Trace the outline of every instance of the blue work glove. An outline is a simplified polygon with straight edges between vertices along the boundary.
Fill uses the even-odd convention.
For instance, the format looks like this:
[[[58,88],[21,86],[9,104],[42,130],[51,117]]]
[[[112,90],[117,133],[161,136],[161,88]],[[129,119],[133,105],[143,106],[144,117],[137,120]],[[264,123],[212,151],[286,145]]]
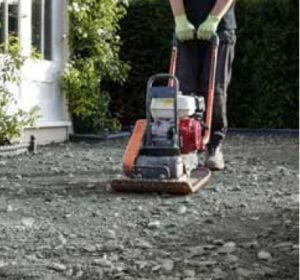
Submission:
[[[197,38],[200,40],[211,40],[215,33],[216,33],[220,20],[215,16],[209,15],[206,19],[199,27],[197,31]]]
[[[175,16],[175,33],[178,40],[182,42],[185,41],[194,39],[196,30],[193,24],[188,21],[186,14],[181,14],[183,15]]]

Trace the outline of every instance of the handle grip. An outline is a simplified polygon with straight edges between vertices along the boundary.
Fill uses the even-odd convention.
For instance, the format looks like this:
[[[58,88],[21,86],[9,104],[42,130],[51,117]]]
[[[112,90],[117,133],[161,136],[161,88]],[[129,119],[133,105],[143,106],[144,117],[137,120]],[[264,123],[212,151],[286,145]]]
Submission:
[[[176,76],[172,74],[164,73],[160,73],[152,76],[148,79],[147,85],[147,89],[150,89],[153,85],[155,81],[162,80],[172,80],[175,84],[171,87],[174,87],[177,92],[179,89],[179,82]]]

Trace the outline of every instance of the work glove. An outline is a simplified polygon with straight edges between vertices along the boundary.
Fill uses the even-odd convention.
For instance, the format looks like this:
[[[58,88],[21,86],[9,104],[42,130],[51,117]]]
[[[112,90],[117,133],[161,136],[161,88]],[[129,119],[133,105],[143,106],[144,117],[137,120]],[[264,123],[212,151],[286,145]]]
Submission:
[[[196,30],[193,24],[188,21],[186,14],[181,14],[183,15],[175,16],[175,33],[178,40],[182,42],[188,40],[193,40],[195,36]]]
[[[216,33],[218,25],[220,20],[215,16],[209,15],[206,19],[199,27],[197,31],[197,38],[200,40],[211,40],[215,33]]]

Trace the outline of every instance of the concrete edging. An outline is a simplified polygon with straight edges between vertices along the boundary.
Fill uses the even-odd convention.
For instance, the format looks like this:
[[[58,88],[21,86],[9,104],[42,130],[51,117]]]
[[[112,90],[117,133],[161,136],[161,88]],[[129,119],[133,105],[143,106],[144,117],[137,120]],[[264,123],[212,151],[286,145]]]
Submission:
[[[3,157],[11,157],[21,155],[26,153],[31,152],[35,153],[37,148],[35,138],[34,136],[31,136],[31,138],[29,142],[27,143],[19,143],[8,145],[6,145],[0,146],[0,158]]]

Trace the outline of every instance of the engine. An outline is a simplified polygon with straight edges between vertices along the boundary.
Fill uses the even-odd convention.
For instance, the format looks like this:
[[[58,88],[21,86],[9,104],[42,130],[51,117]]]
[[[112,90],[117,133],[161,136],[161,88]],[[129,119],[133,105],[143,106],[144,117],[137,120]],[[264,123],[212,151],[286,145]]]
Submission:
[[[204,97],[185,96],[181,95],[178,98],[177,112],[179,120],[179,126],[180,148],[182,154],[188,154],[194,151],[202,150],[202,137],[203,133],[202,122],[205,109]],[[153,120],[151,127],[151,134],[154,147],[155,146],[165,147],[172,146],[174,139],[175,128],[174,109],[174,100],[166,98],[156,98],[152,100],[151,108],[151,112]]]

